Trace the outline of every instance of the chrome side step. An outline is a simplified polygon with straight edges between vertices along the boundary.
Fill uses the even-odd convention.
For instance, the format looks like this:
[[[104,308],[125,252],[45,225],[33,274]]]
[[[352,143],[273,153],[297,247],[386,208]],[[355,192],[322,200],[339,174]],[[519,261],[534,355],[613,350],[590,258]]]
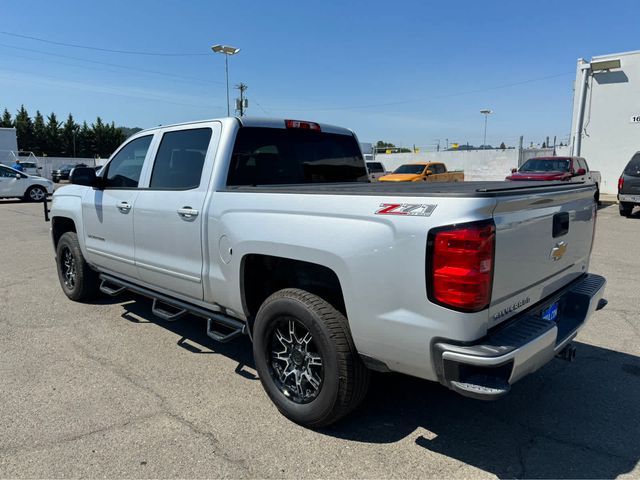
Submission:
[[[224,314],[178,300],[132,283],[106,274],[100,274],[101,283],[100,291],[114,297],[126,289],[149,298],[153,300],[152,313],[159,318],[166,321],[174,321],[183,317],[188,313],[207,319],[207,336],[216,341],[224,343],[228,342],[243,334],[248,334],[247,323],[240,320]]]

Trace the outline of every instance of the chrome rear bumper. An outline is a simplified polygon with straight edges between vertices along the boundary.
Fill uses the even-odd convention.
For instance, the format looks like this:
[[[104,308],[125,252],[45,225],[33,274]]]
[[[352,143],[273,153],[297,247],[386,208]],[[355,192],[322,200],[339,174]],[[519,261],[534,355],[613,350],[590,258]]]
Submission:
[[[465,396],[487,400],[496,399],[508,393],[512,384],[526,375],[535,371],[550,361],[571,341],[593,312],[604,307],[607,301],[603,299],[606,282],[605,278],[595,274],[587,274],[582,277],[521,315],[500,326],[478,341],[466,344],[442,340],[434,344],[434,358],[440,383]],[[557,317],[553,320],[542,319],[542,313],[556,303],[558,307]]]

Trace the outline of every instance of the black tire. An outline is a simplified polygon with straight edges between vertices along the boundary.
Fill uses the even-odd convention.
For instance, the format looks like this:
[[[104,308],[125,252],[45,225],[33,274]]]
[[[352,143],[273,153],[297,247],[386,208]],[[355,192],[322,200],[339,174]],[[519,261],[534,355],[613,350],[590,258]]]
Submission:
[[[332,424],[352,411],[365,397],[369,385],[370,373],[358,355],[345,317],[322,298],[300,289],[284,289],[275,293],[265,300],[257,313],[253,334],[253,348],[256,367],[263,387],[280,412],[291,420],[306,427],[317,428]],[[294,321],[294,333],[289,335],[293,348],[297,336],[303,336],[306,331],[312,338],[299,353],[307,359],[300,360],[291,354],[283,370],[281,359],[275,356],[286,354],[287,348],[278,335],[283,335],[279,327]],[[313,363],[315,382],[319,384],[317,388],[307,381],[304,395],[308,398],[302,398],[298,394],[302,389],[303,373],[300,374],[300,383],[296,379],[297,390],[290,388],[280,380],[290,366],[296,367],[294,378],[298,378],[298,372],[308,372],[312,370],[310,357],[321,359],[321,367],[317,367],[317,359]],[[285,349],[281,352],[275,352],[275,346]],[[297,361],[303,362],[296,366]]]
[[[58,178],[54,178],[51,180],[55,183],[59,183],[60,180]]]
[[[619,204],[619,211],[621,216],[627,217],[631,216],[633,210],[634,204],[631,203],[621,202]]]
[[[39,202],[44,201],[47,195],[47,191],[43,186],[35,185],[28,188],[23,198],[24,201],[35,202]]]
[[[59,239],[56,250],[56,261],[59,280],[63,290],[69,299],[76,301],[80,301],[87,300],[96,296],[99,290],[99,280],[98,275],[86,262],[81,251],[76,232],[66,232]]]
[[[599,187],[597,187],[597,189],[594,195],[594,199],[597,206],[601,206],[600,195]]]

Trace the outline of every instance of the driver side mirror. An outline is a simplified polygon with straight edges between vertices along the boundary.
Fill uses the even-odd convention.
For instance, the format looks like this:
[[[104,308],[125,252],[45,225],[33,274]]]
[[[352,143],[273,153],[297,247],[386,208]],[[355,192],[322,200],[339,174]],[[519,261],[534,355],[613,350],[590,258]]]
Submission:
[[[94,169],[89,167],[76,167],[71,171],[69,179],[72,184],[88,186],[96,188],[100,188],[100,182],[98,177],[97,177]]]
[[[424,173],[424,175],[428,176],[433,174],[432,170],[426,170]]]
[[[517,171],[517,168],[512,168],[511,171],[512,175],[513,173],[517,173],[518,169]]]
[[[583,168],[581,168],[577,170],[575,174],[577,176],[582,176],[586,174],[586,170]]]

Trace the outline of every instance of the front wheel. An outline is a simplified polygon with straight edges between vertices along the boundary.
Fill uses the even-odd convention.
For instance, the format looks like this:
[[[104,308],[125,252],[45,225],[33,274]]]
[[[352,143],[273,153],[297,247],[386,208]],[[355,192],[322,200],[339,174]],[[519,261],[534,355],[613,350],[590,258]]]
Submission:
[[[89,299],[93,297],[97,294],[99,287],[99,280],[98,275],[86,262],[81,251],[76,232],[66,232],[59,239],[56,249],[56,259],[58,275],[61,286],[68,298],[75,301],[81,301]]]
[[[273,294],[263,303],[256,317],[253,334],[253,348],[256,366],[263,387],[280,412],[296,423],[313,428],[318,428],[335,422],[353,410],[365,396],[369,382],[369,372],[358,355],[351,336],[346,318],[322,298],[300,289],[284,289]]]

